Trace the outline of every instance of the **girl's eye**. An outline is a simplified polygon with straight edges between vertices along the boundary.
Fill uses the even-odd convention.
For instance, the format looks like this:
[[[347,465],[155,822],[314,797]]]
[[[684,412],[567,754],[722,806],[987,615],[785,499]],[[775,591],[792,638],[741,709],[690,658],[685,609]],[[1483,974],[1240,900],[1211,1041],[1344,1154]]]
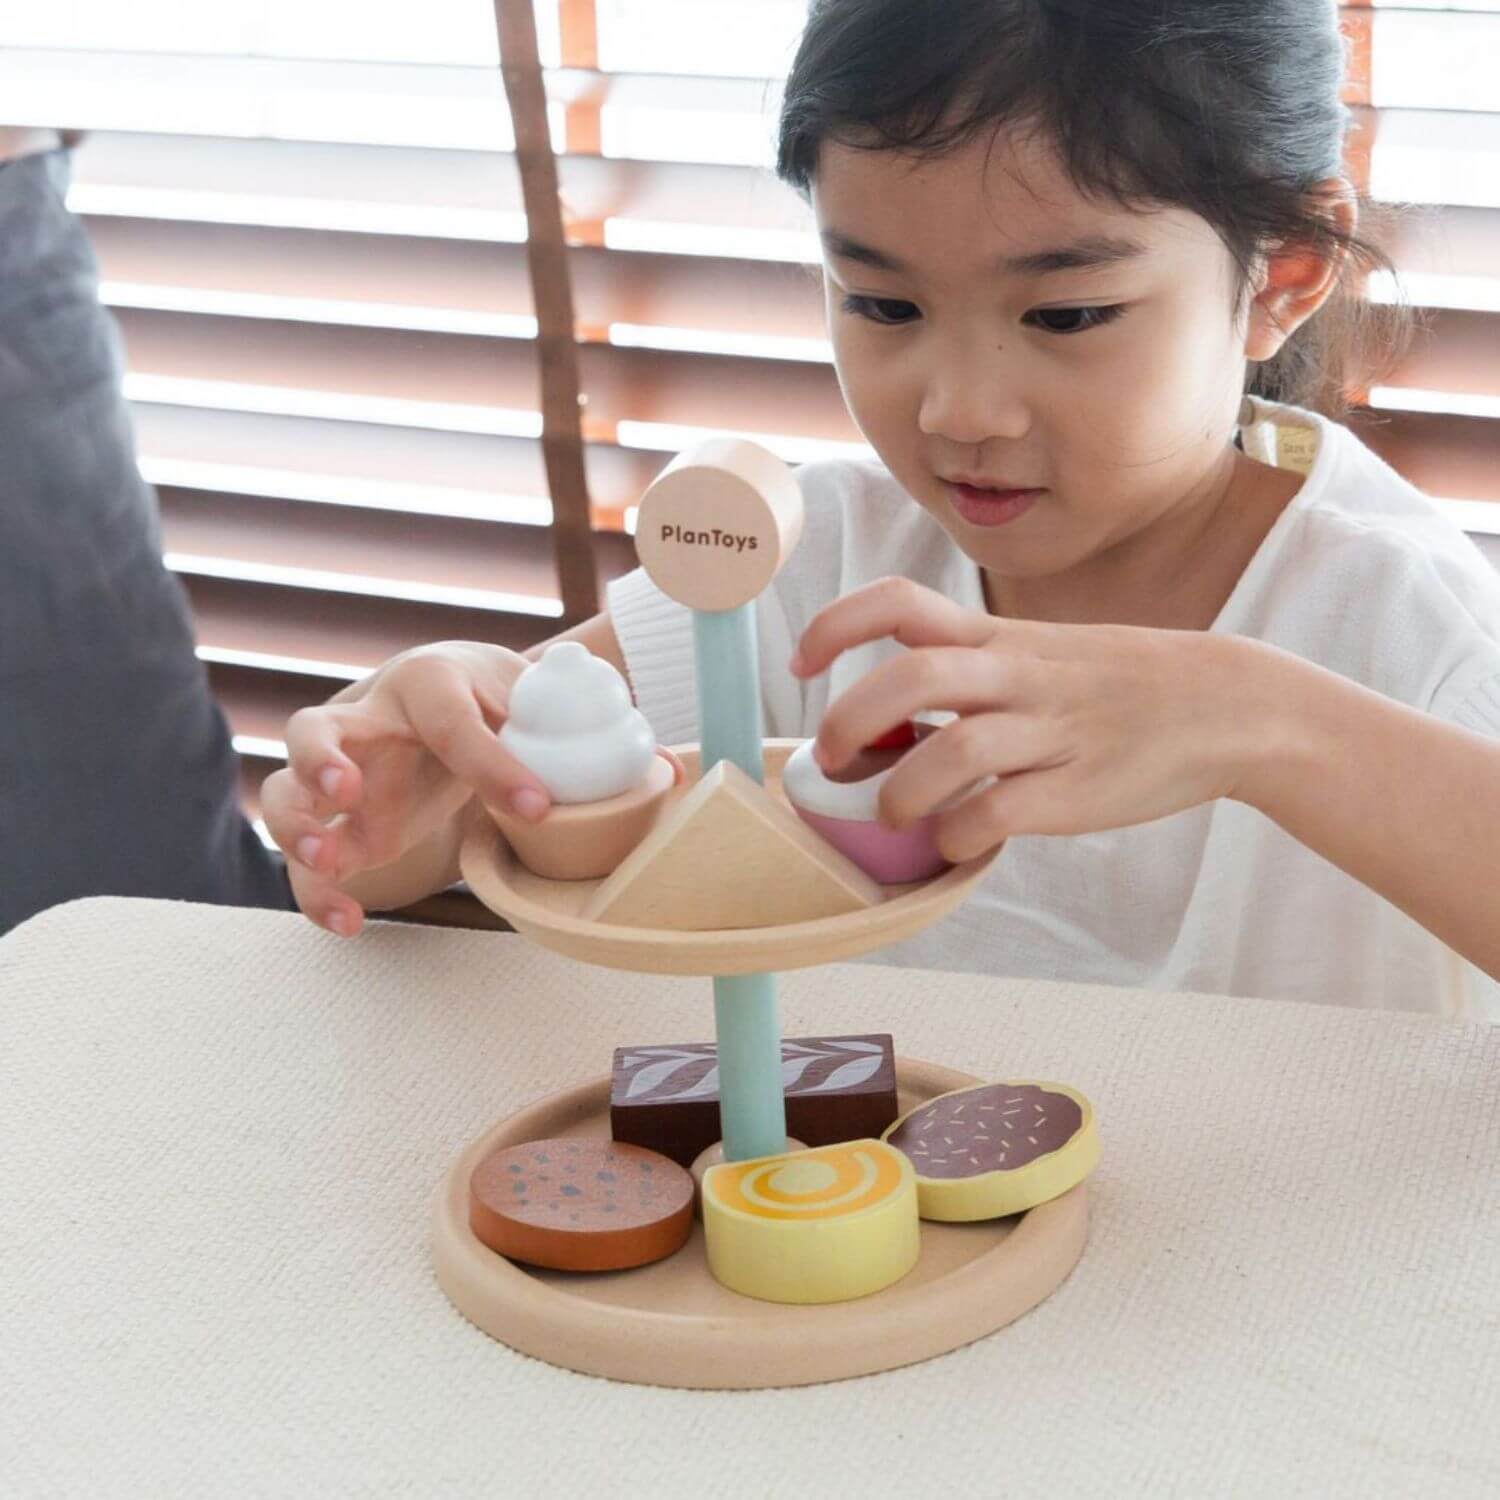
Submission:
[[[896,299],[877,298],[852,294],[844,297],[842,305],[845,312],[866,318],[875,323],[890,326],[907,323],[919,316],[919,310],[912,302]]]
[[[1111,322],[1123,314],[1126,308],[1122,305],[1088,307],[1037,309],[1026,315],[1026,320],[1031,320],[1047,331],[1059,334],[1079,333]]]

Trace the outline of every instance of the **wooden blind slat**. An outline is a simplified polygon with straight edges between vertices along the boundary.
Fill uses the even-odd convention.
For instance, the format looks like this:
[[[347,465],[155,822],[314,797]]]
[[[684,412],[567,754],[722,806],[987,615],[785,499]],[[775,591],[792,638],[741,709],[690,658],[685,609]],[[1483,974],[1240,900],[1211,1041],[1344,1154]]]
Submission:
[[[575,331],[575,318],[556,163],[553,155],[532,0],[494,0],[506,94],[510,102],[528,226],[527,251],[536,314],[543,449],[554,510],[552,534],[565,618],[573,624],[598,612],[599,603],[590,544],[590,504],[583,455],[582,394]]]
[[[1420,489],[1430,495],[1500,502],[1500,420],[1432,413],[1380,411],[1355,414],[1352,425],[1364,441]]]
[[[598,27],[594,0],[559,0],[562,61],[565,67],[581,69],[594,69],[598,67]]]
[[[464,241],[238,225],[161,221],[104,216],[87,220],[103,276],[102,295],[108,305],[199,312],[206,316],[243,316],[533,339],[535,322],[523,246]],[[569,250],[580,342],[609,342],[611,325],[659,329],[685,337],[697,333],[706,346],[726,335],[827,345],[820,285],[809,268],[778,263],[642,253],[622,254],[576,245]]]
[[[384,497],[389,508],[422,515],[420,506],[400,504],[400,491],[421,492],[425,504],[458,506],[460,514],[499,515],[506,501],[546,503],[546,480],[538,442],[451,431],[385,427],[370,423],[138,403],[132,407],[139,451],[149,476],[177,485],[337,504]],[[661,466],[662,455],[592,443],[586,453],[599,528],[619,531],[624,510],[634,504]]]
[[[349,420],[386,420],[387,402],[410,403],[411,426],[451,425],[458,431],[489,431],[508,414],[534,409],[535,377],[532,350],[525,344],[460,336],[434,337],[398,330],[323,327],[266,320],[213,319],[129,309],[119,312],[141,398],[172,396],[187,404],[214,402],[220,386],[236,401],[247,386],[267,410],[314,415],[341,410]],[[591,441],[615,442],[622,424],[648,422],[851,442],[858,440],[830,367],[802,362],[750,361],[727,355],[664,353],[648,349],[587,347],[579,350],[583,388],[588,396],[586,430]]]
[[[1340,8],[1340,28],[1345,44],[1347,60],[1343,94],[1345,102],[1350,104],[1367,105],[1371,103],[1371,81],[1373,25],[1368,0],[1359,4],[1345,3]]]
[[[302,569],[361,577],[380,576],[400,585],[431,585],[435,589],[492,590],[545,602],[557,598],[547,529],[499,526],[478,522],[328,506],[308,507],[298,502],[163,488],[158,490],[167,551],[264,564],[287,563]],[[631,567],[632,541],[621,534],[597,537],[593,553],[600,568],[615,576]],[[287,538],[295,537],[295,552],[289,556]]]
[[[324,506],[308,506],[290,501],[182,490],[163,486],[158,491],[167,551],[265,564],[288,563],[305,570],[390,579],[394,584],[503,592],[550,602],[557,599],[549,536],[544,528],[495,526],[481,522]]]
[[[398,653],[426,642],[448,639],[488,640],[520,651],[556,632],[555,620],[399,600],[271,587],[225,579],[188,575],[181,579],[192,606],[201,643],[223,651],[252,652],[311,661],[345,663],[368,669]]]
[[[1399,368],[1386,379],[1393,386],[1494,397],[1500,404],[1500,314],[1442,309],[1428,315],[1424,333]]]

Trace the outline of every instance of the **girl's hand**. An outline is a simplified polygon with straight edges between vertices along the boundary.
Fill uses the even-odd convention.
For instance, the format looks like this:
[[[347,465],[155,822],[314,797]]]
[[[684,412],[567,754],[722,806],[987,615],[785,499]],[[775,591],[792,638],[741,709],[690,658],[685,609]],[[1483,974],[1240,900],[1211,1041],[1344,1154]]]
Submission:
[[[976,857],[1017,834],[1079,834],[1142,823],[1233,794],[1258,727],[1270,723],[1263,673],[1253,669],[1269,649],[1244,638],[1192,631],[1011,621],[968,610],[905,578],[886,578],[840,599],[820,612],[806,629],[790,666],[797,676],[814,676],[855,645],[889,636],[912,649],[870,671],[832,703],[819,728],[815,757],[826,771],[838,770],[861,748],[897,723],[925,710],[952,710],[961,716],[905,755],[882,788],[881,819],[903,827],[983,778],[998,777],[943,814],[936,828],[940,851],[955,862]]]
[[[310,919],[346,937],[358,932],[364,913],[359,900],[339,887],[365,871],[393,863],[427,840],[444,840],[456,815],[476,793],[488,806],[507,806],[533,821],[546,813],[551,801],[538,779],[502,749],[495,734],[504,719],[511,686],[530,661],[504,647],[468,642],[445,642],[402,653],[320,706],[299,710],[287,724],[288,766],[265,778],[261,806],[269,832],[285,854],[296,903]],[[446,863],[446,852],[434,852],[432,863]]]

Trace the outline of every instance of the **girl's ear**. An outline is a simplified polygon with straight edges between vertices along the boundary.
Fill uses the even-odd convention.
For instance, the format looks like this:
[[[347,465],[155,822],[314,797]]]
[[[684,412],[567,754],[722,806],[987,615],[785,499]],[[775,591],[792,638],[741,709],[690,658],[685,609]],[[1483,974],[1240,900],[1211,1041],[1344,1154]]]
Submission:
[[[1340,246],[1327,249],[1285,240],[1265,252],[1258,263],[1248,315],[1245,350],[1247,359],[1257,362],[1272,359],[1295,330],[1320,308],[1337,286],[1347,253]],[[1317,211],[1345,235],[1353,233],[1357,220],[1356,198],[1348,180],[1339,177],[1317,184],[1309,194],[1317,202]]]

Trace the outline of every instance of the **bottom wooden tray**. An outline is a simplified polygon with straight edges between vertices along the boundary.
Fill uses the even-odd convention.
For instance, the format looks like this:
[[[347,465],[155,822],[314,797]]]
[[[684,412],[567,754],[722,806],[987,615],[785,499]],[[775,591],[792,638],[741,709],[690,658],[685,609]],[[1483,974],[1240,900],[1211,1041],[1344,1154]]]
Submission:
[[[609,1080],[605,1078],[556,1094],[500,1122],[459,1156],[441,1187],[435,1211],[433,1246],[437,1280],[461,1313],[485,1332],[521,1352],[577,1371],[635,1383],[710,1389],[744,1389],[819,1383],[890,1369],[948,1352],[1006,1325],[1041,1302],[1065,1280],[1082,1253],[1087,1235],[1086,1183],[1023,1215],[975,1225],[922,1223],[922,1256],[915,1270],[883,1293],[849,1302],[817,1306],[785,1306],[743,1297],[721,1287],[707,1270],[701,1222],[683,1249],[662,1262],[634,1271],[582,1275],[545,1271],[508,1261],[479,1242],[468,1226],[467,1189],[475,1165],[495,1147],[555,1136],[609,1137]],[[899,1102],[903,1113],[937,1095],[981,1080],[934,1064],[897,1059]]]

